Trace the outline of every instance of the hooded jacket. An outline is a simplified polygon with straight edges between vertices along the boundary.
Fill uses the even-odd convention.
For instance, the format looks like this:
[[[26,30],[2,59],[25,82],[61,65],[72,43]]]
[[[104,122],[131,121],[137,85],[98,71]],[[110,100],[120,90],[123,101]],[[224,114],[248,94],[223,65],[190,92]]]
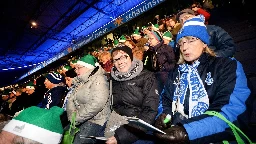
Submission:
[[[103,126],[104,124],[107,120],[110,114],[109,92],[108,84],[104,75],[103,76],[104,70],[100,67],[98,67],[93,70],[91,70],[84,74],[80,76],[78,76],[73,79],[73,83],[75,86],[74,90],[71,92],[67,103],[67,112],[69,121],[71,121],[72,116],[72,112],[76,111],[77,112],[76,116],[76,120],[77,124],[87,121]]]

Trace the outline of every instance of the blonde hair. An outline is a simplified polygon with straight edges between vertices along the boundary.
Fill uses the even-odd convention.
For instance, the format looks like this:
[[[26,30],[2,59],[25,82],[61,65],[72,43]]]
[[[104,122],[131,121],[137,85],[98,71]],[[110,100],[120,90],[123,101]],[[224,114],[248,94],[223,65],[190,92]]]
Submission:
[[[207,46],[206,47],[203,51],[204,54],[204,52],[210,55],[211,56],[212,56],[216,57],[216,53],[211,49]],[[181,51],[180,50],[179,59],[177,63],[178,64],[184,64],[185,62],[185,60],[183,56]],[[181,40],[180,38],[179,42]]]

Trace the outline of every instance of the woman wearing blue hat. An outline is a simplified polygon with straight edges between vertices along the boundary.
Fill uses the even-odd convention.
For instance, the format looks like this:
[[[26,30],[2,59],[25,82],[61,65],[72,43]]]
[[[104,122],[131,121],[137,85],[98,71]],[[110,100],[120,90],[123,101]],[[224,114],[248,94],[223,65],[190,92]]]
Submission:
[[[203,18],[198,16],[186,21],[177,36],[177,40],[180,50],[180,57],[178,63],[179,64],[170,76],[163,93],[163,113],[157,120],[155,125],[166,132],[166,135],[156,134],[159,139],[163,143],[215,143],[227,140],[231,141],[240,140],[232,133],[234,132],[233,128],[236,126],[241,128],[249,137],[253,135],[246,129],[248,125],[248,110],[246,106],[250,100],[250,91],[247,85],[247,80],[241,64],[234,59],[216,57],[214,52],[208,48],[209,38]],[[171,115],[171,121],[167,124],[163,122],[167,114]],[[235,126],[231,126],[233,122]]]

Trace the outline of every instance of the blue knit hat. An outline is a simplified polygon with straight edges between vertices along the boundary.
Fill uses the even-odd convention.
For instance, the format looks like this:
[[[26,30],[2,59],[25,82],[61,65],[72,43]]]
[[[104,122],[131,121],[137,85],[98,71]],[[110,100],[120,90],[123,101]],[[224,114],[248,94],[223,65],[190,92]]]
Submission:
[[[178,42],[182,37],[191,36],[198,38],[203,42],[208,45],[209,45],[209,38],[210,38],[205,25],[204,22],[205,19],[203,15],[198,15],[200,16],[196,16],[186,21],[185,22],[183,26],[179,32],[178,31],[176,42]]]
[[[59,83],[64,81],[64,79],[61,74],[54,72],[53,72],[46,74],[45,78],[46,77],[51,83],[55,84],[59,84]]]
[[[157,40],[160,42],[162,41],[162,37],[160,33],[157,31],[151,31],[151,33],[155,38]]]

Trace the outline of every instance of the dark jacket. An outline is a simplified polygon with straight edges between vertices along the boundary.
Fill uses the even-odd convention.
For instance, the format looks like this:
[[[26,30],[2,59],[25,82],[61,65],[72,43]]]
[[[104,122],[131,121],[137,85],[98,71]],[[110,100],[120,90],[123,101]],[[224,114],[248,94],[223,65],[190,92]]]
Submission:
[[[248,123],[248,112],[245,105],[249,100],[250,91],[247,85],[247,80],[244,73],[242,66],[239,62],[233,59],[229,58],[219,58],[209,56],[206,54],[204,54],[199,58],[200,64],[197,69],[204,86],[207,92],[209,100],[209,106],[208,110],[218,111],[222,114],[229,120],[239,126],[246,128]],[[172,120],[183,125],[187,132],[191,143],[211,143],[220,142],[223,140],[231,140],[235,138],[231,130],[228,126],[226,122],[216,117],[204,114],[187,119],[180,117],[173,116]],[[172,104],[174,92],[176,86],[173,82],[177,81],[178,75],[178,69],[176,68],[173,73],[169,75],[169,80],[164,90],[163,99],[163,103],[164,113],[172,114]],[[184,106],[184,113],[188,115],[189,103],[189,90],[188,90],[185,97]],[[210,71],[213,82],[211,85],[207,85],[206,78]]]
[[[173,50],[171,46],[167,45],[164,44],[163,41],[161,42],[155,46],[154,47],[150,47],[148,51],[144,53],[143,59],[144,67],[149,70],[155,72],[161,71],[162,72],[167,72],[173,69],[175,65],[175,55]]]
[[[221,27],[213,25],[206,25],[208,34],[210,35],[210,41],[209,48],[213,50],[217,55],[217,57],[233,57],[235,53],[236,49],[236,47],[232,37],[223,29]]]
[[[124,116],[133,117],[135,116],[141,119],[150,124],[153,124],[155,118],[157,114],[157,110],[159,101],[159,96],[157,90],[157,83],[155,77],[153,73],[146,70],[142,70],[141,73],[132,79],[125,81],[119,81],[113,80],[113,109],[119,114]],[[129,124],[119,127],[115,132],[115,136],[119,144],[129,144],[134,142],[140,138],[140,134],[144,134],[145,131],[137,126],[134,126]]]
[[[56,87],[55,87],[49,90],[45,93],[44,98],[41,103],[38,104],[38,107],[42,108],[49,109],[54,106],[57,106],[62,107],[61,102],[62,98],[66,95],[67,91],[66,87],[64,86],[58,86]]]

